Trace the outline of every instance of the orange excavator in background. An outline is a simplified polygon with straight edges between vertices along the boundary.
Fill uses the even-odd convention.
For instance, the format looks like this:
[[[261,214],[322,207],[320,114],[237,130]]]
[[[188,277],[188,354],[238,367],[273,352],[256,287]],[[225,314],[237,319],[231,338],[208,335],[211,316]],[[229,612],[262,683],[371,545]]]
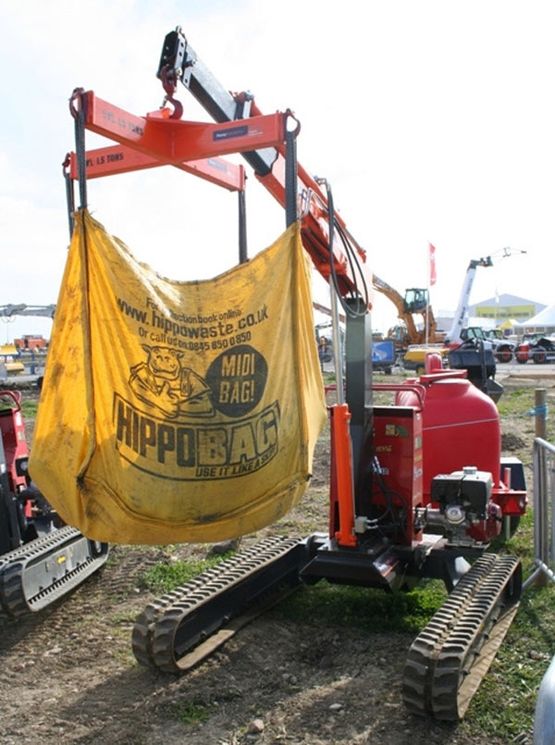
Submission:
[[[431,353],[437,354],[447,363],[448,349],[444,346],[445,333],[437,329],[437,322],[429,302],[429,290],[425,288],[406,288],[404,297],[396,290],[374,273],[372,279],[373,288],[387,297],[395,306],[401,323],[388,331],[387,338],[392,340],[395,345],[397,362],[408,370],[414,370],[419,374],[425,370],[426,356]],[[422,316],[419,323],[418,316]]]
[[[394,339],[398,353],[403,355],[409,345],[434,344],[439,344],[443,342],[446,334],[437,330],[437,322],[429,302],[429,291],[425,288],[407,288],[403,296],[389,284],[375,274],[372,274],[372,287],[383,295],[395,305],[401,325],[391,328],[386,336]],[[421,321],[416,320],[421,315]]]
[[[345,378],[341,359],[336,366],[338,402],[330,406],[330,487],[327,529],[301,539],[269,536],[148,605],[135,621],[132,637],[133,652],[140,663],[167,672],[184,672],[200,662],[253,617],[292,589],[324,581],[395,591],[410,588],[425,578],[442,579],[451,595],[411,647],[403,675],[403,698],[409,711],[448,720],[461,719],[517,609],[521,591],[521,566],[517,558],[488,551],[504,523],[526,511],[524,468],[518,460],[501,458],[499,414],[492,400],[467,380],[465,371],[443,370],[438,358],[430,359],[426,374],[399,384],[373,384],[371,360],[370,283],[366,252],[359,246],[334,208],[329,182],[311,177],[297,162],[295,141],[301,127],[290,111],[263,116],[250,93],[229,93],[206,68],[179,27],[165,37],[158,71],[169,107],[140,117],[97,97],[94,92],[74,89],[71,109],[76,122],[76,153],[68,155],[66,178],[78,182],[82,209],[86,209],[86,186],[88,179],[167,164],[239,193],[239,261],[245,260],[244,173],[219,157],[240,152],[260,182],[285,209],[286,226],[298,220],[303,246],[331,288],[334,347],[339,350],[339,302],[345,317]],[[183,84],[213,119],[209,122],[182,121],[183,105],[174,98],[176,84]],[[86,152],[84,128],[118,143]],[[373,404],[374,390],[392,393],[393,405]],[[199,439],[194,455],[203,456],[203,443]],[[68,189],[68,207],[73,210],[72,189]]]

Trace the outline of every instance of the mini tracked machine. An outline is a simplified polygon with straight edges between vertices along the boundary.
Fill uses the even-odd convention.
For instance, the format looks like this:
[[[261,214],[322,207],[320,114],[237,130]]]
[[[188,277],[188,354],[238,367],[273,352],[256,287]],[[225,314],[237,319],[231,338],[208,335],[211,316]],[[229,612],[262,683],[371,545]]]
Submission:
[[[303,244],[317,270],[331,285],[336,302],[331,303],[338,402],[329,407],[331,442],[330,495],[328,529],[299,540],[273,537],[242,551],[144,608],[133,629],[133,649],[138,662],[170,672],[183,672],[202,659],[269,604],[296,587],[321,581],[395,590],[411,587],[429,577],[443,580],[449,592],[447,601],[411,646],[404,673],[403,696],[409,711],[449,720],[461,718],[516,611],[521,593],[521,566],[515,557],[490,552],[490,543],[503,531],[513,530],[527,507],[522,463],[501,457],[500,418],[494,401],[467,379],[466,371],[443,369],[440,357],[429,356],[424,374],[399,384],[373,384],[371,364],[372,341],[369,308],[372,277],[365,254],[334,209],[331,189],[325,180],[313,178],[297,163],[295,146],[300,124],[290,111],[264,116],[249,93],[231,94],[216,81],[178,27],[165,38],[158,73],[166,92],[166,107],[144,117],[134,116],[82,89],[74,90],[71,106],[78,134],[76,151],[66,158],[67,185],[79,182],[82,194],[86,180],[167,163],[239,194],[239,262],[246,259],[244,169],[222,159],[228,153],[241,153],[262,185],[284,207],[287,225],[299,219]],[[215,120],[205,124],[181,120],[183,109],[174,92],[181,82]],[[92,151],[84,150],[84,128],[118,143]],[[340,356],[338,302],[345,317],[345,359]],[[389,392],[392,404],[374,404],[376,392]],[[69,210],[73,212],[73,189],[68,187]]]
[[[107,544],[90,541],[74,528],[64,524],[32,482],[27,467],[29,454],[25,434],[25,426],[21,410],[21,393],[6,389],[0,392],[0,616],[15,618],[43,609],[71,591],[105,563],[109,552]]]

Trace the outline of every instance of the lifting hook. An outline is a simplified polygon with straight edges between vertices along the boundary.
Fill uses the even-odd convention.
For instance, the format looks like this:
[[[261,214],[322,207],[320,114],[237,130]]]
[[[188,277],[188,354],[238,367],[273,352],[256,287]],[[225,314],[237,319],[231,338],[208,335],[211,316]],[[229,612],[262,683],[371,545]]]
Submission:
[[[170,119],[180,119],[183,114],[183,107],[182,103],[173,97],[175,92],[177,83],[176,80],[178,73],[176,70],[169,65],[166,65],[161,68],[159,77],[160,77],[166,95],[163,102],[162,107],[167,103],[170,103],[173,107],[173,111],[170,115]]]

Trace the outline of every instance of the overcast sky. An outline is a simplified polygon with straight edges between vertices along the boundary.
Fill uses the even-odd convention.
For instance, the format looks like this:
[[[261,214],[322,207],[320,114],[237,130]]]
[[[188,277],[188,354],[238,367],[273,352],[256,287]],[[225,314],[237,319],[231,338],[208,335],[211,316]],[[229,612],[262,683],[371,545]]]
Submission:
[[[49,304],[56,301],[68,245],[67,217],[61,164],[67,151],[74,150],[73,125],[67,103],[74,87],[82,87],[139,116],[159,108],[164,93],[155,75],[165,34],[180,24],[194,49],[228,90],[251,90],[264,113],[291,108],[301,121],[298,159],[310,173],[326,177],[332,185],[335,204],[353,235],[368,253],[371,269],[402,293],[406,287],[427,285],[427,242],[436,245],[437,281],[431,292],[433,310],[454,310],[469,260],[491,254],[495,266],[478,270],[470,302],[508,293],[546,304],[555,302],[553,248],[555,244],[555,140],[553,3],[546,0],[465,0],[366,0],[232,0],[157,0],[28,0],[20,3],[0,0],[2,123],[0,127],[0,237],[3,282],[0,303]],[[125,241],[135,255],[165,275],[181,280],[209,277],[236,263],[236,196],[168,167],[89,182],[89,206],[94,215],[108,230]],[[285,227],[284,213],[252,177],[247,188],[249,251],[253,254],[273,241]],[[38,318],[0,325],[1,343],[21,333],[49,333],[49,324]],[[372,326],[383,331],[396,319],[392,304],[377,296]],[[206,118],[183,87],[179,91],[187,120]],[[88,134],[87,147],[111,143]],[[515,250],[510,258],[499,257],[505,246]]]

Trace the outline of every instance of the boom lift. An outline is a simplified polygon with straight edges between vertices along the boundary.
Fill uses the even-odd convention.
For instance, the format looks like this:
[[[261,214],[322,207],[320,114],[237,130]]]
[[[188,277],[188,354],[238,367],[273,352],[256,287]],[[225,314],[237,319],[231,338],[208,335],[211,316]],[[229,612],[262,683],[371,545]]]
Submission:
[[[53,319],[56,305],[52,304],[46,306],[42,305],[12,304],[8,304],[0,306],[0,317],[26,316],[49,317]]]
[[[76,120],[77,153],[68,155],[66,170],[68,182],[79,180],[82,207],[87,179],[155,165],[170,164],[240,193],[240,260],[245,254],[242,166],[234,171],[223,162],[214,170],[212,160],[231,152],[241,152],[258,179],[285,208],[287,225],[299,219],[303,243],[317,268],[335,290],[346,317],[346,366],[345,387],[338,369],[337,404],[330,407],[331,443],[330,500],[328,530],[299,540],[273,537],[242,551],[146,607],[134,624],[132,644],[138,662],[166,671],[182,672],[197,663],[264,607],[298,585],[327,581],[393,590],[410,586],[425,578],[441,578],[452,594],[410,649],[403,680],[403,696],[409,710],[447,720],[461,717],[518,607],[521,588],[521,567],[517,558],[488,552],[490,541],[500,533],[502,522],[525,512],[526,500],[522,463],[501,460],[499,415],[493,401],[468,382],[463,371],[444,370],[432,357],[426,374],[398,385],[372,383],[370,357],[371,333],[367,287],[372,281],[365,255],[334,208],[331,189],[326,181],[313,178],[296,162],[295,139],[300,126],[290,111],[263,116],[249,93],[231,94],[216,81],[179,29],[166,35],[158,73],[171,106],[141,118],[77,88],[71,106]],[[181,121],[182,107],[173,96],[180,81],[204,107],[217,124]],[[81,127],[105,135],[119,144],[86,153]],[[389,391],[395,398],[392,406],[372,405],[372,391]]]
[[[470,294],[475,278],[477,267],[489,267],[493,266],[492,258],[488,257],[470,261],[465,276],[457,308],[450,328],[446,335],[446,343],[450,350],[449,355],[449,365],[456,369],[466,369],[469,379],[477,386],[483,390],[489,392],[497,401],[502,392],[502,387],[495,382],[496,362],[493,351],[492,344],[465,333],[466,315],[468,311]]]
[[[494,380],[496,369],[496,358],[500,361],[508,361],[512,356],[512,349],[508,343],[495,343],[484,334],[465,327],[470,295],[478,267],[489,267],[493,266],[492,256],[470,260],[465,276],[457,308],[450,328],[446,336],[446,344],[450,347],[449,360],[451,367],[458,369],[466,369],[469,377],[477,386],[490,393],[496,401],[501,394],[502,388]],[[513,252],[512,248],[506,247],[500,251],[503,258],[511,256]],[[517,253],[526,253],[524,250]]]
[[[461,333],[465,325],[466,315],[468,311],[470,294],[475,278],[477,267],[489,267],[494,266],[490,256],[470,261],[465,276],[457,308],[455,312],[452,324],[446,336],[447,342],[453,345],[463,341],[463,337]]]

